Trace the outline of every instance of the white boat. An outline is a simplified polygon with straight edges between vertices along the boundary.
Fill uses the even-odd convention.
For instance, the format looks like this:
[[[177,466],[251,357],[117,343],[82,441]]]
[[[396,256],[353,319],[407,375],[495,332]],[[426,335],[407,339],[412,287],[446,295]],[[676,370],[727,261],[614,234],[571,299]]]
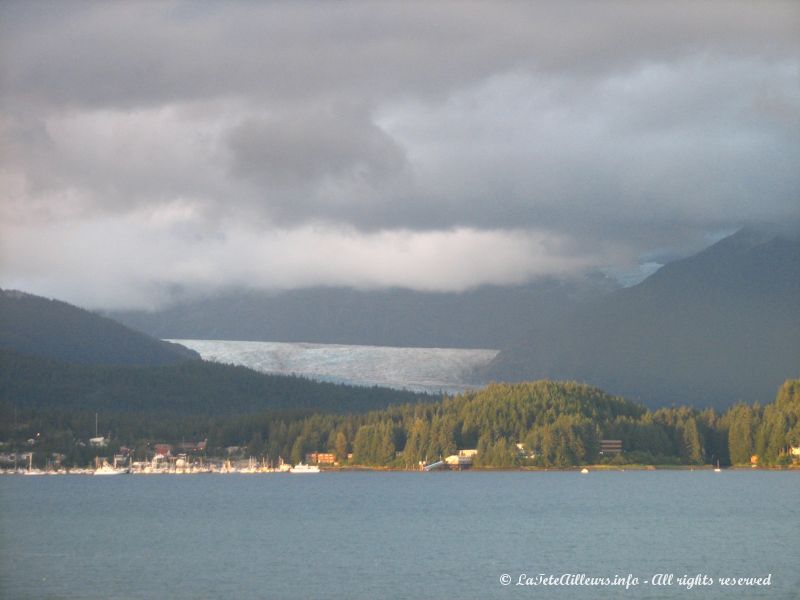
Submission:
[[[102,466],[94,470],[93,475],[116,475],[128,473],[127,469],[120,468],[116,468],[105,462]]]
[[[314,465],[308,465],[301,463],[299,463],[293,467],[288,471],[291,473],[319,473],[320,471],[319,467]]]
[[[580,472],[582,473],[580,474],[587,474],[589,473],[589,469],[587,468],[582,468]]]
[[[248,466],[239,468],[238,472],[242,474],[254,474],[259,472],[257,461],[253,457],[249,457]]]

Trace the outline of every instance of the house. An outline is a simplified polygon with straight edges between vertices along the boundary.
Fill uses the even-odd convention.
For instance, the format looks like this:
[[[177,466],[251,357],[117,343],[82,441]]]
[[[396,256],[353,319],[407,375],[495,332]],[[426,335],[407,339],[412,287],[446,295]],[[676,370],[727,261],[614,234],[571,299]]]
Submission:
[[[622,440],[601,439],[600,444],[600,449],[599,454],[602,455],[614,454],[618,454],[622,453]]]
[[[335,455],[331,453],[312,452],[305,455],[305,460],[306,464],[335,464]]]
[[[207,445],[207,439],[199,442],[183,442],[178,445],[178,449],[188,453],[201,452],[205,450]]]
[[[89,438],[89,445],[96,448],[105,447],[108,443],[105,437],[101,436],[97,437]]]
[[[168,444],[162,444],[155,444],[154,449],[156,457],[166,458],[172,456],[172,445]]]
[[[530,451],[526,450],[524,443],[516,443],[515,445],[517,449],[517,453],[518,457],[527,458],[535,458],[536,455],[534,451]]]
[[[466,451],[461,451],[456,455],[447,456],[444,461],[450,469],[460,470],[472,467],[474,457],[477,453],[477,451],[468,450]]]

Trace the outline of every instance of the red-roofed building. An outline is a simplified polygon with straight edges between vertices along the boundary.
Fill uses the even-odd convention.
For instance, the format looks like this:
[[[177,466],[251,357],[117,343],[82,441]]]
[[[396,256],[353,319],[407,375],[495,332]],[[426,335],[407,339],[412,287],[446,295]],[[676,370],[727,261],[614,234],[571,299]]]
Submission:
[[[166,457],[170,457],[172,454],[172,445],[168,444],[155,444],[154,449],[156,456]]]

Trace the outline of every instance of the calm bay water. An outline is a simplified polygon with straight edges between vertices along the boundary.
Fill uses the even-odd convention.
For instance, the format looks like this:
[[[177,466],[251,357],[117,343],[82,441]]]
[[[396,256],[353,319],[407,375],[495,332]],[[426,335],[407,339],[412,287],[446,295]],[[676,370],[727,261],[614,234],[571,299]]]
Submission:
[[[292,598],[701,598],[799,598],[800,472],[624,472],[569,472],[355,473],[94,477],[0,477],[0,596],[11,599]],[[631,589],[591,587],[530,587],[513,585],[521,575],[576,573],[604,577],[631,574],[644,582],[658,573],[739,577],[772,575],[770,587],[655,587],[643,583]],[[510,574],[512,585],[500,585],[502,574]]]

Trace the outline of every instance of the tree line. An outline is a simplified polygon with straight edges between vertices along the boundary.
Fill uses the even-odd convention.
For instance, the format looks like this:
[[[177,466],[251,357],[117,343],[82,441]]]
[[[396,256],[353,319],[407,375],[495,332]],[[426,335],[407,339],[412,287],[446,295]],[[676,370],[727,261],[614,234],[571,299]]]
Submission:
[[[482,389],[435,401],[398,404],[364,413],[337,414],[311,411],[264,411],[253,414],[191,415],[166,410],[103,413],[100,417],[100,435],[110,435],[111,445],[104,450],[90,449],[80,443],[94,434],[95,412],[47,407],[18,408],[7,400],[0,405],[0,439],[10,448],[22,449],[30,438],[41,455],[53,452],[65,454],[67,463],[82,464],[98,453],[110,454],[123,446],[132,448],[137,459],[146,459],[154,443],[207,440],[206,454],[221,457],[229,447],[238,447],[242,455],[300,462],[308,452],[332,452],[342,464],[416,469],[421,462],[431,462],[465,449],[477,449],[474,466],[499,468],[524,466],[557,467],[601,463],[748,465],[756,454],[759,466],[791,463],[790,447],[800,447],[800,380],[789,380],[782,386],[774,402],[764,405],[736,404],[723,413],[689,407],[671,407],[652,410],[589,386],[570,382],[541,381],[515,384],[492,384]],[[601,439],[622,440],[623,454],[601,455]]]

